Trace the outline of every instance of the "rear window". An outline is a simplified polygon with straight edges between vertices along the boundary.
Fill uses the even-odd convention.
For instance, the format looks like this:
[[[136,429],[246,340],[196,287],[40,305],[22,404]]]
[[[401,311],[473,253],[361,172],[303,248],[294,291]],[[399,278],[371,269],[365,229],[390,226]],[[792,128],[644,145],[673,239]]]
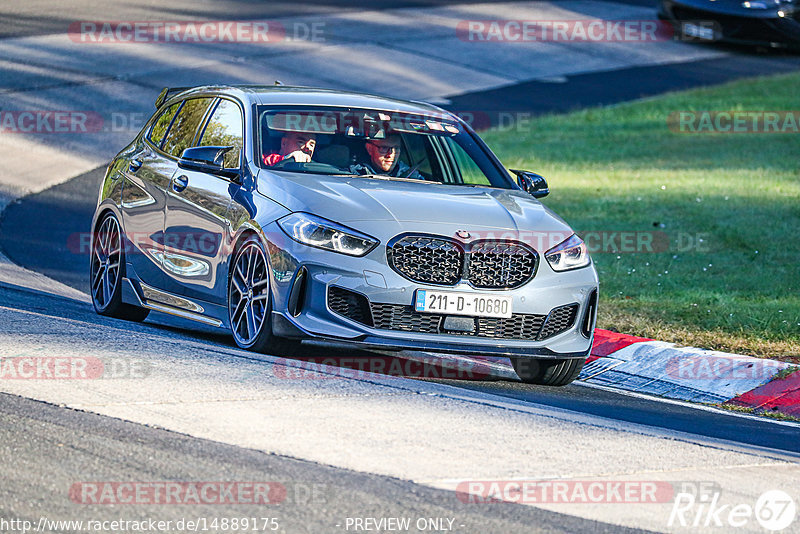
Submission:
[[[209,106],[214,99],[212,98],[194,98],[186,100],[173,121],[164,141],[163,150],[174,157],[180,157],[185,149],[191,147],[200,124]]]
[[[153,145],[160,148],[165,135],[176,113],[180,106],[181,102],[176,102],[161,112],[151,129],[148,138]]]

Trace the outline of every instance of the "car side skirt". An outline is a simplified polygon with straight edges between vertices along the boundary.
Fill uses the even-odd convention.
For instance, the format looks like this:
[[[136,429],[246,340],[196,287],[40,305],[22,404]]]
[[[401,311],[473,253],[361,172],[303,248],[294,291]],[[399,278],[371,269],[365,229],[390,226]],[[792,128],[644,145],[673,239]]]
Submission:
[[[225,322],[219,318],[211,315],[205,308],[209,307],[208,303],[199,304],[193,301],[152,288],[140,282],[134,283],[130,278],[123,278],[122,297],[123,302],[134,305],[212,326],[222,328],[227,328]],[[142,287],[142,294],[136,289],[135,285]],[[198,309],[207,313],[198,313]],[[147,294],[150,298],[143,296]]]

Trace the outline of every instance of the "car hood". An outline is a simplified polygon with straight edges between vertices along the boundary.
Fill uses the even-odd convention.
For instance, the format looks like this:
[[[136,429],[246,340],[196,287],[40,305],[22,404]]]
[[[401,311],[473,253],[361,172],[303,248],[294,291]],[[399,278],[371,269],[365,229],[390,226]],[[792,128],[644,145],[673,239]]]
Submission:
[[[572,231],[566,223],[530,195],[522,191],[481,187],[455,186],[423,182],[279,172],[261,170],[258,177],[259,192],[293,211],[312,213],[368,233],[372,231],[375,222],[383,221],[396,231],[418,231],[422,228],[430,228],[431,233],[453,233],[459,230],[471,231],[476,238],[476,232],[484,231],[494,237],[513,239],[526,232],[545,233],[549,236],[541,246],[553,246],[570,235]]]

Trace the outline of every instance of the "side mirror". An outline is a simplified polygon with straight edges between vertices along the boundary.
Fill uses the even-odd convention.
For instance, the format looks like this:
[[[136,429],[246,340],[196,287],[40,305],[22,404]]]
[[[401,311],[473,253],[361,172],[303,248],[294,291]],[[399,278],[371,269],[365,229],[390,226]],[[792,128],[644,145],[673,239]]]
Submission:
[[[545,178],[538,174],[527,171],[510,169],[511,172],[517,175],[517,182],[520,187],[531,195],[536,198],[543,198],[549,194],[549,188]]]
[[[235,147],[231,146],[202,146],[188,148],[184,150],[178,162],[178,166],[183,169],[193,170],[223,176],[235,180],[240,177],[239,169],[224,168],[224,155]]]

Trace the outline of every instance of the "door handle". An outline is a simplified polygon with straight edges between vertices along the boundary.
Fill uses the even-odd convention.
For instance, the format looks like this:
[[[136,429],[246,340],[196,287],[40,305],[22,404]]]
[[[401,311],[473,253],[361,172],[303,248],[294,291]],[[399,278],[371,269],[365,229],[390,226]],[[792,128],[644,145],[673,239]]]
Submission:
[[[130,161],[129,167],[129,171],[133,173],[137,172],[141,167],[143,163],[142,160],[138,159],[139,158],[135,158]]]
[[[172,179],[172,187],[175,192],[180,192],[187,188],[189,181],[187,175],[180,175]]]

